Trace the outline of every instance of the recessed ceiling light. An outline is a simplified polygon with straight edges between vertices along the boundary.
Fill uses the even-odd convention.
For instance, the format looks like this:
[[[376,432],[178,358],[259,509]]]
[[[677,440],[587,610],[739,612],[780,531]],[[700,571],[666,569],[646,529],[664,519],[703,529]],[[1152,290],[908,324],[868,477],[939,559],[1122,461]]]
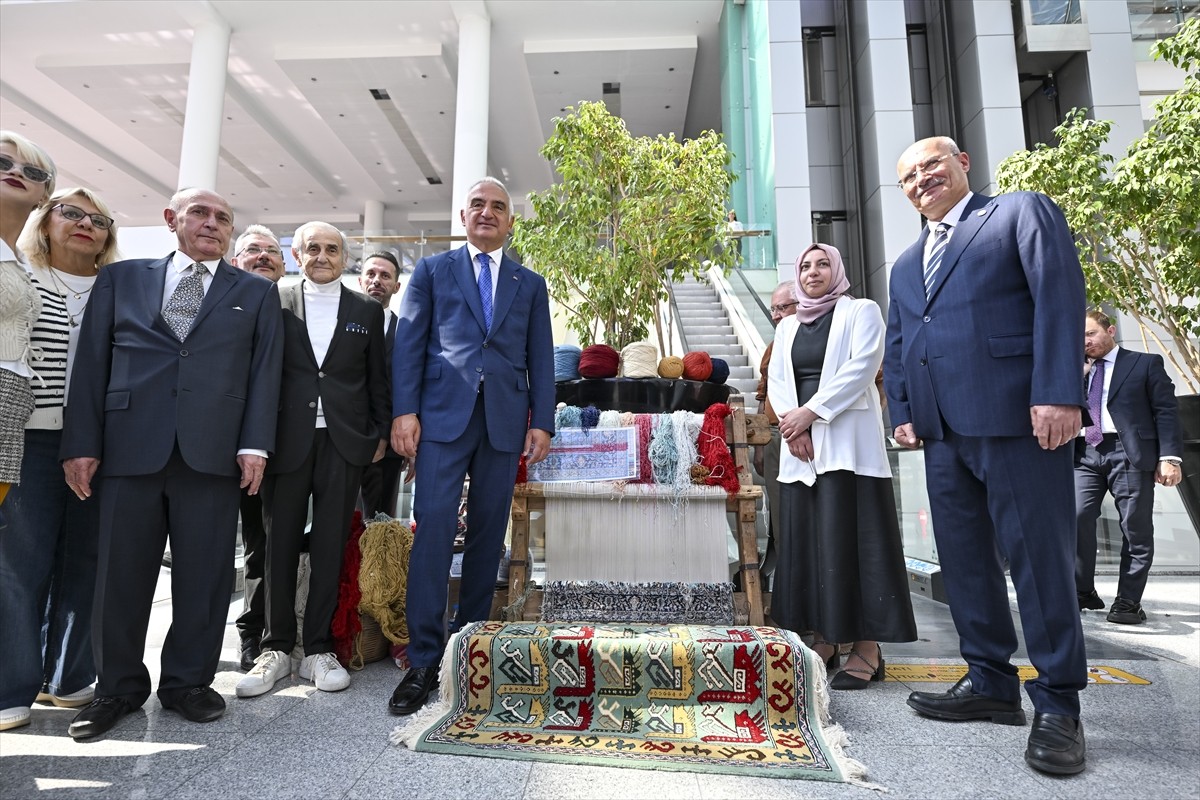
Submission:
[[[83,83],[83,88],[88,89],[92,88],[90,86],[90,85],[85,83],[84,85]]]
[[[671,107],[670,105],[666,105],[665,108],[666,109],[670,109]]]
[[[233,117],[232,116],[228,116],[225,118],[229,121],[232,121],[233,119]]]
[[[319,80],[315,77],[312,77],[310,78],[311,82],[316,82]]]
[[[558,75],[560,74],[559,70],[554,70],[553,73],[554,75]]]
[[[675,68],[673,67],[669,67],[668,70],[670,72],[674,72],[675,70]]]
[[[426,79],[427,78],[427,74],[421,74],[421,78],[424,79]]]

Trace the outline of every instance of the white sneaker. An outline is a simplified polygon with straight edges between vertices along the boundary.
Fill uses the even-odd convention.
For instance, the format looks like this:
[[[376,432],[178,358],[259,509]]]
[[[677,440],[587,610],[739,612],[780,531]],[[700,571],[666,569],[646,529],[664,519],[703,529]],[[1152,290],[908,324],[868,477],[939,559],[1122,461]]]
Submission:
[[[13,707],[6,709],[0,710],[0,731],[10,730],[30,724],[31,711],[30,707]]]
[[[312,680],[318,690],[329,692],[344,690],[349,686],[350,682],[349,674],[341,665],[334,654],[329,652],[315,654],[304,658],[300,665],[299,672],[300,677],[305,680]]]
[[[50,703],[59,708],[77,708],[89,705],[93,701],[95,693],[95,683],[76,692],[64,695],[56,695],[45,692],[39,692],[36,699],[40,703]]]
[[[290,657],[286,653],[276,650],[267,650],[258,656],[252,669],[240,679],[235,688],[235,692],[238,697],[252,697],[264,694],[272,689],[276,681],[290,675],[292,670]]]

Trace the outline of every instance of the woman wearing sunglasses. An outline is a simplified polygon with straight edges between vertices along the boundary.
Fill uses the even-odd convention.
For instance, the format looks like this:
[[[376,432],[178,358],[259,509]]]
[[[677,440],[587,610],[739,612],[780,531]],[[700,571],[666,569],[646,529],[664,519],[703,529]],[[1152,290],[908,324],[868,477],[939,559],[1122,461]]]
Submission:
[[[21,725],[35,699],[68,709],[89,704],[93,698],[96,675],[91,646],[91,613],[96,574],[98,531],[97,503],[80,501],[65,483],[59,457],[65,404],[78,332],[99,268],[117,259],[116,227],[109,208],[95,192],[80,187],[59,191],[31,216],[19,243],[30,264],[31,279],[41,302],[41,311],[31,328],[34,410],[24,431],[24,455],[19,484],[12,489],[4,507],[9,527],[0,541],[0,598],[6,611],[8,627],[0,647],[0,674],[6,676],[0,690],[0,727]]]
[[[30,333],[34,322],[41,310],[39,297],[30,280],[25,260],[17,245],[17,239],[31,212],[45,203],[53,191],[54,169],[52,161],[42,150],[24,137],[9,131],[0,131],[0,504],[4,502],[10,486],[19,481],[23,449],[24,426],[33,410],[34,400],[30,383],[34,373],[30,365],[31,347]],[[0,518],[6,513],[0,505]]]

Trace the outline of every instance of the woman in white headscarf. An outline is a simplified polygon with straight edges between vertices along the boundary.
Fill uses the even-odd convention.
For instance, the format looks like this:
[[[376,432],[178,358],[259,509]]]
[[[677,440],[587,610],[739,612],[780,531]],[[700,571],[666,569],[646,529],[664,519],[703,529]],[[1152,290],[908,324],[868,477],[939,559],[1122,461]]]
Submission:
[[[771,617],[779,626],[796,631],[813,631],[813,649],[831,669],[838,666],[838,642],[854,642],[844,669],[830,680],[831,689],[861,689],[883,678],[885,666],[879,643],[913,641],[916,637],[878,395],[874,381],[883,357],[885,325],[879,307],[871,300],[852,298],[839,250],[829,245],[813,243],[796,261],[797,313],[778,323],[769,370],[769,396],[779,418],[784,443],[779,470],[781,501],[777,565],[773,587]]]

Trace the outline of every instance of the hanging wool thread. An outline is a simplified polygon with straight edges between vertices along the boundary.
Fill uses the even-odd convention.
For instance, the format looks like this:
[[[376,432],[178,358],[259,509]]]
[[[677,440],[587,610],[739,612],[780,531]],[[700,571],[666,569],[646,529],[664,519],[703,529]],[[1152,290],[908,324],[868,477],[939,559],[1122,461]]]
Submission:
[[[622,427],[633,427],[635,423],[636,414],[632,412],[621,412],[619,425]]]
[[[683,375],[684,369],[683,360],[676,356],[667,356],[660,361],[658,367],[658,373],[660,377],[667,379],[678,379]]]
[[[613,410],[605,410],[600,412],[598,422],[596,427],[605,428],[613,428],[620,427],[621,423],[621,412]]]
[[[579,369],[579,363],[582,350],[576,345],[566,344],[555,346],[554,350],[555,382],[562,381],[576,380],[580,378]]]
[[[721,385],[725,384],[730,375],[730,368],[728,364],[724,359],[716,358],[711,358],[712,367],[711,374],[708,380],[715,384]]]
[[[654,479],[650,457],[651,440],[657,414],[642,414],[636,414],[634,423],[637,430],[638,438],[639,474],[638,483],[653,483]]]
[[[600,416],[600,411],[593,405],[589,405],[581,410],[580,419],[580,427],[587,431],[598,426]]]
[[[676,496],[680,496],[691,484],[691,466],[697,462],[698,455],[696,442],[701,425],[699,416],[689,411],[674,411],[671,416],[677,458],[675,472],[672,480],[668,481],[672,487]]]
[[[360,511],[354,511],[343,556],[338,586],[338,598],[331,624],[331,631],[334,637],[335,653],[340,661],[358,669],[363,667],[361,652],[355,653],[355,640],[362,629],[359,608],[361,597],[359,578],[361,559],[359,541],[364,528]]]
[[[567,428],[577,428],[581,427],[581,411],[578,406],[564,405],[557,409],[555,415],[555,431]]]
[[[585,378],[597,379],[617,377],[621,355],[611,346],[604,344],[596,344],[588,347],[583,350],[580,357],[578,368],[580,375]]]
[[[669,485],[673,483],[678,461],[678,452],[676,447],[672,415],[657,415],[657,424],[653,431],[649,451],[649,455],[654,483]]]
[[[686,380],[701,381],[707,380],[712,375],[712,362],[709,354],[703,351],[697,351],[686,354],[683,358],[683,376]]]
[[[410,527],[397,520],[390,520],[370,523],[360,537],[359,544],[362,555],[359,576],[361,595],[358,609],[372,617],[379,623],[383,635],[394,644],[408,644],[409,636],[405,613],[409,563],[414,535]]]
[[[636,342],[628,345],[621,350],[620,376],[630,378],[653,378],[658,376],[657,364],[658,360],[657,349],[651,344],[647,342]]]
[[[709,474],[704,481],[709,485],[719,485],[732,497],[738,493],[740,486],[736,467],[725,438],[725,419],[732,411],[726,403],[718,403],[710,406],[705,412],[697,443],[697,447],[700,463],[708,469]]]

